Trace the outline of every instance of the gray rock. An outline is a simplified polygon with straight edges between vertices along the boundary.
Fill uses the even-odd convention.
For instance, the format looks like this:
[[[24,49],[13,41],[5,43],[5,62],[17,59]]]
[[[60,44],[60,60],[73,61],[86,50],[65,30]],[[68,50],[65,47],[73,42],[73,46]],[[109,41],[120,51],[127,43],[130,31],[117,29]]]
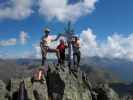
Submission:
[[[39,82],[34,82],[32,85],[31,78],[25,78],[24,80],[25,86],[28,96],[29,100],[36,100],[37,96],[36,98],[36,92],[38,94],[40,99],[38,100],[48,100],[47,87],[46,82],[44,79],[43,84]],[[16,98],[12,96],[16,96],[14,94],[18,91],[20,82],[22,81],[18,79],[16,80],[12,80],[12,84],[11,82],[12,86],[11,92],[12,98]]]
[[[119,100],[119,97],[115,91],[110,88],[109,88],[108,84],[101,84],[96,88],[95,89],[96,93],[98,94],[97,99],[98,100]]]
[[[119,100],[119,98],[117,94],[106,84],[98,86],[94,90],[90,82],[85,73],[84,73],[79,70],[75,72],[70,72],[67,66],[58,66],[51,64],[50,66],[49,64],[49,69],[47,73],[47,76],[45,77],[43,82],[33,82],[32,84],[31,77],[30,75],[29,77],[22,79],[11,79],[10,85],[9,85],[11,89],[7,89],[9,90],[7,92],[6,85],[2,82],[4,81],[0,81],[0,100],[7,100],[7,98],[5,96],[8,94],[12,100],[17,100],[20,89],[20,84],[24,79],[24,85],[28,100],[49,100],[48,98],[52,98],[51,100]]]
[[[3,81],[0,80],[0,100],[7,100],[6,96],[8,95],[6,90],[6,86]]]

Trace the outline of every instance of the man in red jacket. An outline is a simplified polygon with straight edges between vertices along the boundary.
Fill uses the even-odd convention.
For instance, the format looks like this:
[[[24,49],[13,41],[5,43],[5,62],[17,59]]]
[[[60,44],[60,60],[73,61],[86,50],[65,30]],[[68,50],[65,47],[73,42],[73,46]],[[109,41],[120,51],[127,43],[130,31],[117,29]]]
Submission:
[[[57,47],[58,51],[59,49],[60,59],[60,64],[64,64],[65,58],[65,50],[67,47],[67,46],[62,38],[60,41],[60,43]]]

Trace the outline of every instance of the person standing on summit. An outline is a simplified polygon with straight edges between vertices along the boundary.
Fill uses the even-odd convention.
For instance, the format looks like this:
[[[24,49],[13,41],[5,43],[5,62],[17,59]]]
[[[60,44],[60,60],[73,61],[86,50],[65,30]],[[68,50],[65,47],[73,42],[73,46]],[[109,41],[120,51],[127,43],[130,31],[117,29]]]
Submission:
[[[81,56],[80,47],[80,41],[78,37],[76,36],[74,36],[72,41],[73,55],[73,61],[74,65],[80,66],[79,65]]]
[[[60,33],[54,40],[53,36],[50,35],[50,29],[47,28],[44,30],[45,34],[42,38],[40,44],[41,51],[42,57],[42,65],[44,65],[48,51],[50,53],[56,53],[57,58],[58,60],[58,64],[59,62],[59,58],[60,60],[59,54],[59,50],[54,48],[50,48],[49,46],[50,42],[57,41],[59,39],[60,35]]]
[[[57,47],[58,51],[59,49],[60,57],[60,64],[63,65],[64,65],[65,59],[66,59],[65,54],[65,49],[68,47],[64,40],[65,39],[60,39],[60,43]]]

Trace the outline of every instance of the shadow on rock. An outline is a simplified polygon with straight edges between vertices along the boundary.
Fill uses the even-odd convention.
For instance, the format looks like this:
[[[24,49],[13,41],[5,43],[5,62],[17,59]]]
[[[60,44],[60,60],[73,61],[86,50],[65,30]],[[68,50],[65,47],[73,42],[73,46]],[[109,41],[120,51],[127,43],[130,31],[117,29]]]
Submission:
[[[62,80],[59,73],[55,71],[51,72],[52,71],[48,71],[48,74],[46,78],[47,82],[48,91],[48,95],[51,100],[62,100],[63,99],[65,84],[63,80]]]
[[[26,90],[24,81],[22,81],[19,86],[19,90],[13,93],[13,95],[12,100],[29,100],[28,97],[27,90]]]
[[[33,90],[33,95],[34,93],[35,100],[43,100],[43,97],[42,99],[37,90]]]

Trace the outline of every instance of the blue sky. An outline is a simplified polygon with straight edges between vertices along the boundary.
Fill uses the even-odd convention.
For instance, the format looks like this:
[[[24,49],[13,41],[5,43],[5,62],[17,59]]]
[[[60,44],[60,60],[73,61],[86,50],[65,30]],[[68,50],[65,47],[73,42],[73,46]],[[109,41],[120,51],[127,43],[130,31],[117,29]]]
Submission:
[[[39,9],[35,4],[31,4],[31,5],[28,3],[28,8],[26,4],[27,3],[22,4],[26,6],[28,10],[31,7],[31,9],[35,11],[32,13],[25,12],[25,16],[21,15],[21,13],[19,17],[11,14],[14,12],[4,15],[2,11],[2,10],[7,8],[13,2],[9,2],[9,5],[5,5],[7,4],[7,0],[0,0],[0,41],[4,41],[4,42],[12,38],[16,39],[17,44],[13,45],[3,46],[0,45],[0,53],[1,57],[4,55],[9,57],[10,58],[18,57],[22,57],[24,53],[28,54],[29,52],[33,51],[33,45],[39,43],[40,39],[43,34],[42,30],[43,32],[44,27],[48,26],[52,30],[52,34],[57,34],[64,31],[65,30],[63,30],[67,22],[64,17],[64,19],[58,18],[58,15],[53,17],[49,16],[52,18],[50,19],[46,17],[50,17],[46,15],[46,11],[40,14],[38,10]],[[95,4],[94,2],[95,9],[94,9],[90,12],[85,13],[81,13],[81,15],[74,21],[73,25],[76,34],[80,34],[82,31],[88,29],[86,28],[90,28],[96,36],[96,40],[100,42],[105,41],[106,41],[108,37],[113,35],[113,33],[117,33],[125,37],[129,36],[133,31],[133,4],[133,0],[98,0]],[[28,37],[25,44],[21,43],[20,36],[22,32],[26,33],[26,37]],[[69,4],[74,5],[76,0],[72,0]],[[12,10],[11,11],[15,9],[15,7],[10,9]],[[47,0],[43,0],[41,1],[45,1]],[[14,0],[15,3],[16,0]],[[68,19],[67,16],[66,19]],[[4,5],[5,7],[2,6]],[[14,17],[11,16],[16,16]]]

